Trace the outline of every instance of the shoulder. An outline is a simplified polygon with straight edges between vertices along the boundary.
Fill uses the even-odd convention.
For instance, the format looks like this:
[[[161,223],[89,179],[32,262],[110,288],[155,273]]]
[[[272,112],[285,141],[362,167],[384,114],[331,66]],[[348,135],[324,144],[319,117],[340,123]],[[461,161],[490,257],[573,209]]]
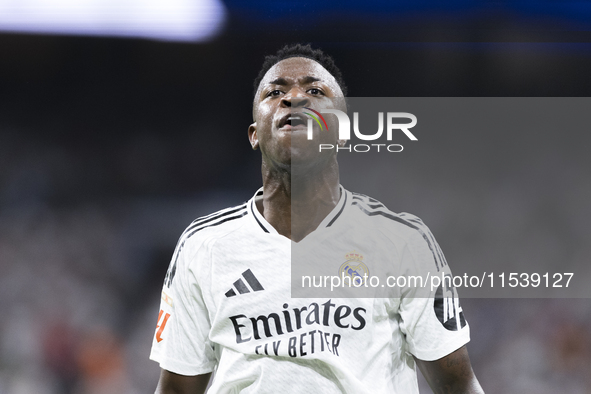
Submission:
[[[190,242],[193,244],[203,243],[207,239],[223,237],[225,235],[235,230],[243,225],[245,221],[245,217],[249,214],[249,202],[245,202],[236,206],[226,208],[196,219],[188,226],[180,236],[177,248],[183,243]]]
[[[179,257],[182,255],[189,258],[204,246],[242,227],[245,223],[244,218],[249,214],[248,201],[240,205],[223,209],[208,215],[197,218],[187,227],[181,235],[175,248],[164,282],[167,287],[170,287],[177,272],[179,264],[187,269],[188,263],[184,265]]]
[[[395,242],[400,241],[414,253],[419,254],[425,254],[429,260],[433,259],[438,269],[443,266],[447,265],[439,246],[429,228],[420,218],[410,213],[405,212],[397,213],[392,211],[379,201],[371,197],[358,193],[352,193],[352,209],[357,208],[361,219],[366,221],[373,228],[378,228],[382,233]]]
[[[405,212],[397,213],[390,210],[382,203],[376,199],[360,193],[352,192],[352,200],[351,205],[359,210],[365,216],[383,224],[385,226],[397,231],[402,235],[415,235],[429,230],[420,218],[412,214]]]

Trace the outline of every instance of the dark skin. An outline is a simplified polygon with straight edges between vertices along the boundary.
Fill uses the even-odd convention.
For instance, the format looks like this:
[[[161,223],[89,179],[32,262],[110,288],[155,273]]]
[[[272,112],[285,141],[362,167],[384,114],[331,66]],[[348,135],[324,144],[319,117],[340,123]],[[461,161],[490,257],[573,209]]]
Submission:
[[[252,148],[261,150],[262,158],[263,198],[256,202],[258,208],[268,222],[282,235],[298,242],[315,229],[334,207],[340,198],[338,161],[334,152],[322,154],[318,152],[317,144],[307,139],[306,127],[285,125],[282,120],[305,107],[345,109],[343,105],[339,106],[335,97],[343,96],[340,88],[332,75],[316,62],[303,58],[290,58],[280,62],[270,69],[263,79],[256,95],[253,110],[254,123],[247,129]],[[326,116],[329,131],[319,135],[323,142],[343,145],[346,141],[337,141],[336,120],[330,116]]]
[[[253,103],[253,113],[254,123],[249,126],[248,132],[249,140],[253,149],[260,149],[262,154],[263,197],[256,201],[258,209],[265,218],[281,235],[298,242],[315,229],[337,204],[340,198],[338,165],[335,153],[321,154],[306,140],[304,127],[285,125],[285,118],[302,107],[345,109],[334,97],[342,97],[342,92],[333,76],[318,63],[306,58],[289,58],[278,63],[269,70],[261,82]],[[475,394],[484,393],[473,372],[466,347],[463,347],[436,361],[414,359],[435,394]],[[163,370],[155,394],[204,394],[211,375],[184,376]],[[328,129],[334,132],[321,134],[324,142],[342,145],[347,141],[337,140],[335,121],[327,115]],[[291,170],[298,165],[297,175]]]
[[[432,361],[425,361],[415,358],[417,365],[431,388],[435,394],[447,394],[484,393],[473,371],[468,354],[467,348],[463,345],[461,348],[438,360]]]
[[[202,374],[204,375],[189,376],[181,375],[162,369],[158,385],[154,394],[204,394],[208,384],[212,373]]]

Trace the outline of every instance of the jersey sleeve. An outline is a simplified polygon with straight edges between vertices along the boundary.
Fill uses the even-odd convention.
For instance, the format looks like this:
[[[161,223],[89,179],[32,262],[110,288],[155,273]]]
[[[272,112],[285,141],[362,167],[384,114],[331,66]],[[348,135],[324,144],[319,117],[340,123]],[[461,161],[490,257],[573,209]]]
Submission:
[[[169,267],[163,287],[157,326],[154,334],[150,358],[160,364],[161,368],[178,374],[192,376],[211,372],[215,368],[216,360],[213,343],[209,340],[210,324],[208,312],[204,301],[198,273],[199,259],[203,258],[203,248],[193,247],[181,238]]]
[[[401,264],[402,270],[407,278],[414,276],[423,278],[422,286],[409,280],[414,285],[405,287],[402,292],[399,307],[401,322],[400,327],[406,338],[408,351],[420,360],[431,361],[439,359],[451,353],[466,344],[470,339],[469,327],[464,317],[457,291],[453,286],[451,271],[439,246],[430,231],[417,217],[410,222],[416,229],[409,238],[402,252]]]

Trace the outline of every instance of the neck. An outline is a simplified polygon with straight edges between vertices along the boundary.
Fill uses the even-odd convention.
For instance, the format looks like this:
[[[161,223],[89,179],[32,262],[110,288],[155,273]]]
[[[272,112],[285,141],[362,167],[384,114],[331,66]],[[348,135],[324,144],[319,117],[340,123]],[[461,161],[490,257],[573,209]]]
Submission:
[[[298,242],[317,228],[322,221],[334,208],[338,202],[340,197],[338,165],[335,159],[322,168],[308,171],[303,174],[295,174],[289,169],[272,167],[264,162],[262,166],[263,184],[263,198],[257,202],[257,207],[266,219],[276,230],[279,234]]]

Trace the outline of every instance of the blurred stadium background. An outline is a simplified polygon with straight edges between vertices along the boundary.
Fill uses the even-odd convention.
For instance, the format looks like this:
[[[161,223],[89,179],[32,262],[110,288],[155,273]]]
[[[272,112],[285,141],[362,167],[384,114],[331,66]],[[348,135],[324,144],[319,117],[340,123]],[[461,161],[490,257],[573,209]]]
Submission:
[[[292,1],[259,2],[179,0],[139,2],[81,1],[75,10],[63,0],[44,8],[30,0],[19,2],[1,0],[0,5],[0,343],[0,394],[153,393],[159,374],[158,366],[147,359],[157,318],[160,289],[177,237],[193,218],[248,199],[260,184],[259,153],[251,151],[245,135],[251,120],[252,83],[265,56],[286,43],[310,42],[334,56],[354,97],[591,96],[591,4],[584,2],[476,1],[419,2],[336,1],[308,4]],[[430,226],[450,260],[490,254],[490,241],[516,259],[530,258],[538,245],[544,245],[550,259],[574,259],[587,266],[591,261],[589,234],[591,192],[589,151],[591,140],[588,130],[570,130],[567,143],[560,136],[541,136],[526,129],[515,144],[500,144],[473,154],[486,159],[475,166],[453,141],[444,141],[416,166],[392,169],[392,191],[398,203],[390,209],[419,214]],[[591,393],[591,306],[588,299],[465,299],[462,304],[472,328],[471,356],[476,373],[487,393]],[[505,242],[506,229],[495,219],[501,211],[517,219],[526,241]],[[463,182],[447,182],[447,174],[461,175]]]

